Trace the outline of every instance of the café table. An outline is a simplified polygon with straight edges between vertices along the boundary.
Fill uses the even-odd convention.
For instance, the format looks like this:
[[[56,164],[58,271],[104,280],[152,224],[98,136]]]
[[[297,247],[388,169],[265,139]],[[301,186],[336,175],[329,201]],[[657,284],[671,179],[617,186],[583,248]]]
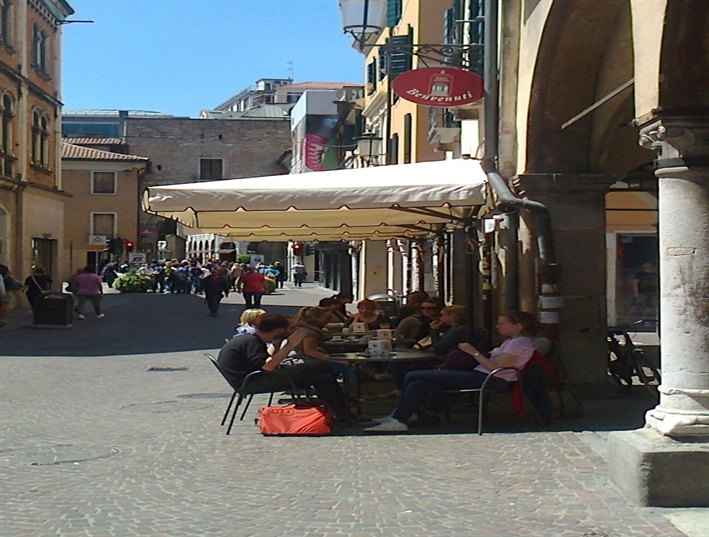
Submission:
[[[431,360],[435,358],[433,352],[413,349],[394,349],[391,353],[377,354],[369,354],[365,352],[356,352],[334,353],[328,355],[327,361],[342,364],[348,367],[343,376],[345,391],[348,395],[352,394],[354,388],[354,395],[358,402],[361,398],[361,387],[360,378],[362,365],[373,363],[386,363]],[[349,423],[352,419],[350,406],[349,403],[346,407],[346,419]],[[354,369],[354,386],[352,384],[349,373],[349,369]]]

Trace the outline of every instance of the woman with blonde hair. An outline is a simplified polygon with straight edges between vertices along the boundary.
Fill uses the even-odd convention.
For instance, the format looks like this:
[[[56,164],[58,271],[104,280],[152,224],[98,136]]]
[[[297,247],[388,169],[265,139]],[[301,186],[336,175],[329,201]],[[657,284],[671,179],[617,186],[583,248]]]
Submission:
[[[306,334],[301,343],[295,349],[296,355],[295,357],[307,360],[311,359],[324,361],[327,357],[327,354],[318,349],[324,338],[322,328],[328,323],[331,313],[329,309],[317,306],[301,308],[295,318],[295,321],[298,328],[303,330]]]
[[[260,325],[260,322],[267,314],[266,310],[254,308],[245,310],[241,315],[239,324],[235,330],[235,336],[247,333],[255,333]]]

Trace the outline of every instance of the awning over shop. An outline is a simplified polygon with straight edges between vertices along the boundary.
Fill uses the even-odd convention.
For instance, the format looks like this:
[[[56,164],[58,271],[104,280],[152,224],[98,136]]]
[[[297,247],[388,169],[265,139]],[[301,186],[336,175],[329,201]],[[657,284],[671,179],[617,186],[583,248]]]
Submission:
[[[472,208],[484,204],[486,176],[478,161],[467,159],[454,160],[240,179],[154,187],[149,187],[143,202],[146,211],[176,220],[201,232],[210,232],[255,240],[326,240],[401,237],[425,234],[433,224],[444,224],[468,216]]]

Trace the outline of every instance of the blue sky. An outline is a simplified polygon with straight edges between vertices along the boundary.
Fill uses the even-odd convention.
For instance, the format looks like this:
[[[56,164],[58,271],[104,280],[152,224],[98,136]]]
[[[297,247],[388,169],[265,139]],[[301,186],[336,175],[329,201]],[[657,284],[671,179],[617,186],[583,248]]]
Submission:
[[[70,19],[93,20],[94,24],[70,24],[63,26],[63,54],[62,94],[65,109],[124,109],[157,111],[195,118],[201,109],[211,109],[261,78],[288,78],[291,61],[296,82],[329,81],[363,83],[363,57],[351,47],[351,39],[342,33],[338,0],[68,0],[76,12]]]

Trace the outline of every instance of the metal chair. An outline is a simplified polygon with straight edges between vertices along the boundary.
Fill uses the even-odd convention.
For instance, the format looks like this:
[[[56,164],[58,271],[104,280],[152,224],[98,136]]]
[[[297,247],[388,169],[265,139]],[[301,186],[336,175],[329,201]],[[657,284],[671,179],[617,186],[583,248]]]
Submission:
[[[232,388],[234,390],[221,422],[221,426],[224,426],[235,399],[238,397],[227,429],[226,434],[229,435],[233,426],[238,409],[245,398],[248,398],[240,418],[242,422],[254,395],[260,393],[266,393],[270,394],[268,406],[271,406],[273,399],[275,393],[283,390],[269,390],[254,392],[248,391],[248,385],[256,376],[266,373],[260,370],[247,374],[240,385],[235,385],[225,373],[215,357],[208,353],[204,353]],[[291,384],[291,392],[296,398],[299,393],[291,379],[285,375],[281,375]],[[267,373],[279,374],[276,370]]]
[[[543,421],[531,403],[524,387],[523,377],[523,373],[520,369],[512,367],[500,367],[490,372],[485,379],[479,388],[471,388],[452,390],[440,390],[439,393],[456,396],[463,393],[478,393],[478,426],[477,431],[478,435],[482,435],[482,425],[485,401],[485,392],[512,393],[514,386],[511,382],[509,386],[500,389],[494,389],[488,386],[490,380],[498,371],[509,370],[516,371],[518,380],[519,387],[528,406],[539,423],[543,423]],[[454,402],[446,407],[446,417],[450,418],[450,411]]]

